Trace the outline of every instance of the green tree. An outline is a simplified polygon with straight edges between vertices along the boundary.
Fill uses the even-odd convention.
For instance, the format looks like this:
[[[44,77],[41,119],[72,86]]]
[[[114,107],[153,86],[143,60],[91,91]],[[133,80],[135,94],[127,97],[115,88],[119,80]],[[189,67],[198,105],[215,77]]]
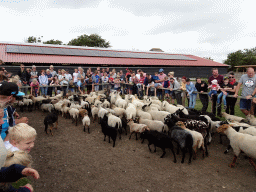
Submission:
[[[24,40],[28,43],[41,43],[41,38],[44,36],[38,37],[30,36],[26,39],[28,40]]]
[[[68,45],[79,46],[97,47],[103,47],[107,48],[111,46],[110,45],[109,41],[107,41],[97,34],[92,34],[88,36],[89,35],[83,34],[85,35],[78,36],[77,38],[73,39],[70,41],[69,41]]]
[[[234,71],[236,69],[233,67],[238,66],[244,65],[244,53],[240,50],[237,51],[232,53],[229,53],[227,57],[227,60],[223,61],[225,62],[223,63],[231,66],[230,70]]]
[[[43,42],[43,44],[51,44],[62,45],[63,42],[59,40],[56,40],[53,39]]]
[[[27,40],[25,41],[28,43],[36,43],[37,42],[37,38],[33,36],[29,36]]]

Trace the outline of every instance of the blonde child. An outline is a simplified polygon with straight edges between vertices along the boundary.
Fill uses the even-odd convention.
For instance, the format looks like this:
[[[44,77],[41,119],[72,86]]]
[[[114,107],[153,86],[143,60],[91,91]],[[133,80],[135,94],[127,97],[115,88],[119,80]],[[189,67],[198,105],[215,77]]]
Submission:
[[[35,129],[27,124],[25,123],[20,123],[10,128],[9,131],[8,137],[4,143],[5,143],[5,145],[6,149],[13,152],[13,151],[17,151],[19,150],[24,151],[27,153],[29,153],[34,146],[34,142],[37,134]]]
[[[30,167],[26,169],[29,169],[38,174],[36,170],[30,168],[32,163],[32,159],[31,155],[30,155],[23,151],[16,151],[14,152],[8,151],[6,159],[4,165],[4,167],[8,167],[14,165],[14,164],[18,164],[26,167]],[[33,191],[33,187],[28,183],[25,185],[21,187],[17,190],[16,190],[12,187],[10,183],[6,182],[8,183],[1,183],[0,186],[0,191]]]

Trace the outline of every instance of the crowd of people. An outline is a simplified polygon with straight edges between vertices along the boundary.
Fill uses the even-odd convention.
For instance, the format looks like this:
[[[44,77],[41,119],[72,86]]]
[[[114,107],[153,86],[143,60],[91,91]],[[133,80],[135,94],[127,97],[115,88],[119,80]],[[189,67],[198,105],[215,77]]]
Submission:
[[[144,73],[140,68],[136,72],[127,68],[125,73],[121,70],[117,72],[114,68],[111,72],[108,67],[100,70],[99,66],[93,73],[89,67],[85,74],[83,68],[79,67],[72,73],[63,69],[56,72],[52,64],[48,69],[39,71],[40,73],[36,70],[36,66],[32,66],[31,70],[23,65],[21,65],[17,76],[11,76],[4,68],[0,68],[0,131],[1,135],[0,144],[0,191],[15,191],[9,183],[17,180],[24,176],[32,176],[37,179],[39,178],[38,172],[31,167],[32,161],[29,152],[34,146],[34,142],[36,138],[36,133],[35,129],[29,126],[27,117],[20,117],[13,105],[18,97],[21,97],[28,93],[36,96],[57,94],[62,90],[64,95],[69,91],[76,91],[84,94],[86,89],[87,93],[101,89],[112,89],[129,94],[136,94],[141,97],[145,95],[161,97],[171,103],[177,102],[177,104],[182,104],[182,94],[184,94],[188,100],[188,108],[194,108],[196,103],[197,94],[199,94],[199,98],[203,106],[201,110],[206,112],[210,98],[213,104],[212,110],[215,114],[217,105],[217,112],[220,116],[221,107],[221,103],[223,103],[225,111],[230,114],[234,114],[234,109],[240,87],[242,86],[242,98],[240,100],[240,109],[246,115],[254,112],[251,103],[251,97],[255,103],[256,88],[256,77],[253,68],[248,68],[247,73],[242,76],[238,83],[234,77],[234,73],[230,72],[225,76],[219,75],[217,67],[212,69],[212,75],[207,82],[198,77],[194,84],[190,79],[185,77],[179,78],[174,77],[174,72],[170,72],[165,75],[163,68],[153,74]],[[28,183],[17,191],[33,191],[33,187]],[[123,82],[123,89],[120,88]],[[233,97],[228,96],[233,95]]]
[[[35,96],[42,95],[52,96],[53,93],[58,94],[62,91],[64,96],[69,92],[77,92],[81,94],[88,93],[102,89],[112,89],[123,92],[121,94],[137,94],[140,98],[145,95],[152,96],[156,96],[162,99],[166,99],[170,103],[174,104],[176,99],[176,104],[185,104],[184,99],[187,98],[189,108],[194,108],[196,103],[197,94],[203,106],[201,111],[206,111],[208,107],[209,99],[213,100],[212,112],[220,116],[223,102],[223,109],[228,113],[233,115],[236,101],[237,101],[236,97],[226,97],[229,95],[235,95],[236,90],[242,86],[235,80],[233,72],[229,72],[226,76],[219,75],[217,67],[212,69],[212,75],[208,80],[208,82],[204,81],[198,76],[195,83],[185,76],[178,78],[174,77],[174,72],[165,73],[164,69],[161,69],[153,74],[146,73],[139,69],[135,71],[127,68],[125,72],[107,68],[102,68],[98,67],[94,72],[89,67],[86,71],[81,67],[75,68],[73,72],[62,69],[54,70],[54,66],[50,65],[49,69],[37,71],[36,66],[32,65],[32,69],[26,67],[21,63],[20,68],[16,76],[18,80],[16,82],[21,88],[20,90],[26,94],[30,94]],[[250,109],[247,109],[251,100],[244,101],[242,98],[241,110],[246,114],[248,114]],[[0,71],[0,75],[5,75],[5,77],[0,77],[0,81],[5,78],[5,80],[12,77],[3,67]],[[254,68],[247,68],[251,72],[246,74],[249,78],[254,77]],[[247,96],[248,90],[246,92],[243,85],[243,88],[242,96]],[[247,88],[248,83],[243,81],[243,83]],[[249,89],[250,90],[254,88],[254,82],[253,84]],[[248,78],[241,78],[241,81]],[[209,91],[208,95],[204,93]]]

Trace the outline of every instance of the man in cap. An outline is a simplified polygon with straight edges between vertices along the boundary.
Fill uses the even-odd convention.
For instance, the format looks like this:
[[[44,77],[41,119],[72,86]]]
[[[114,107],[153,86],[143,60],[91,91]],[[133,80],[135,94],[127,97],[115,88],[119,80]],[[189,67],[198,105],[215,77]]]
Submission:
[[[4,82],[0,83],[0,99],[1,105],[5,107],[4,110],[4,115],[3,119],[4,123],[0,126],[0,131],[2,139],[4,140],[8,132],[9,127],[10,125],[13,126],[16,124],[21,123],[28,123],[28,119],[27,117],[23,117],[19,119],[14,120],[14,114],[18,119],[19,117],[19,115],[11,105],[13,103],[18,99],[22,98],[25,94],[21,92],[19,92],[19,88],[18,88],[17,84],[10,82]]]

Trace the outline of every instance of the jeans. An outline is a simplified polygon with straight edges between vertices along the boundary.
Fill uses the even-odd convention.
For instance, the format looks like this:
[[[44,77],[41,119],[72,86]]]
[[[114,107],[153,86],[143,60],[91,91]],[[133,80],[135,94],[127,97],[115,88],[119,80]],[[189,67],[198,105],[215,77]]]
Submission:
[[[221,97],[223,97],[223,103],[225,107],[227,105],[227,103],[226,99],[228,94],[226,95],[222,93],[224,92],[222,92],[218,95],[217,99],[217,103],[220,104]]]
[[[190,95],[189,108],[194,108],[195,107],[197,94],[190,94],[189,97]]]
[[[99,91],[99,85],[94,85],[94,89],[95,93],[97,91]]]
[[[207,94],[211,97],[212,94],[215,95],[217,94],[217,91],[216,90],[212,90]]]
[[[41,89],[41,93],[42,97],[44,94],[46,97],[47,93],[48,87],[43,87],[39,88]]]

